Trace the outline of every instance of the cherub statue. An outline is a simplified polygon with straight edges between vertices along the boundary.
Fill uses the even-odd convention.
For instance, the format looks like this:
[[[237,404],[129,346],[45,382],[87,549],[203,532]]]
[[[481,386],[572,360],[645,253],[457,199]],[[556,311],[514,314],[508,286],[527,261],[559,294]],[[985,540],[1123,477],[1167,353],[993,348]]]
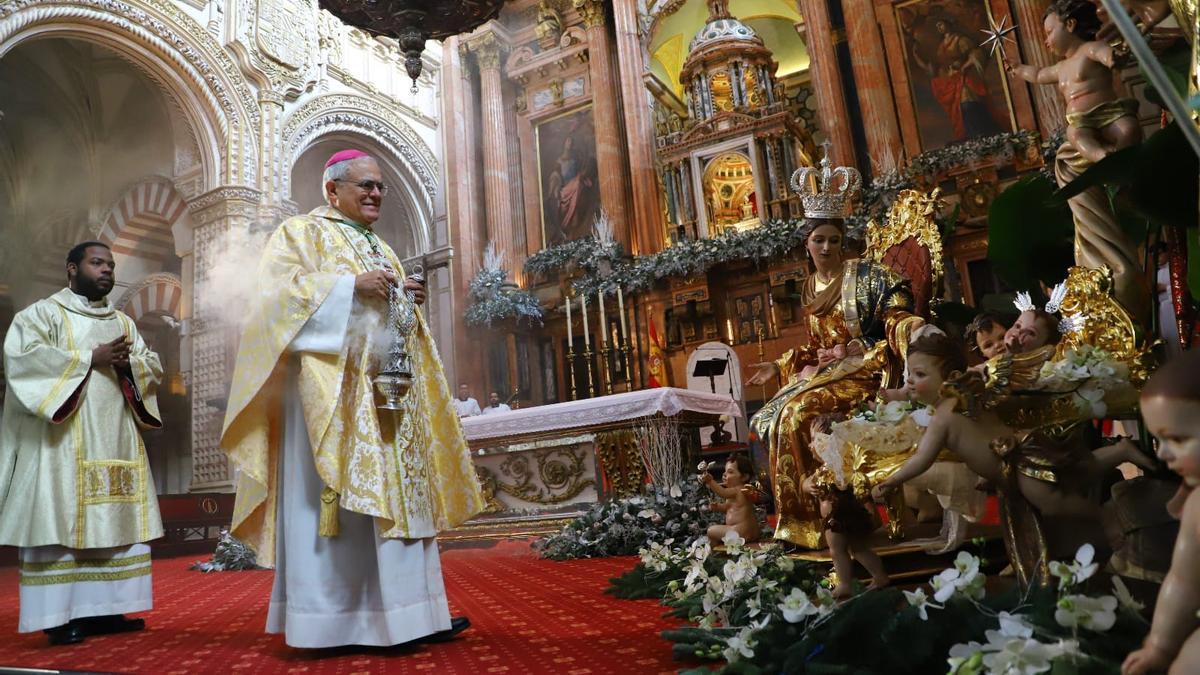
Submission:
[[[1098,162],[1111,152],[1134,145],[1142,140],[1141,128],[1136,116],[1137,102],[1133,99],[1119,97],[1115,89],[1113,71],[1122,57],[1110,44],[1095,39],[1101,24],[1094,4],[1088,0],[1054,0],[1047,10],[1043,24],[1046,35],[1046,45],[1062,59],[1055,65],[1040,69],[1029,65],[1007,65],[1009,72],[1031,83],[1056,84],[1066,103],[1067,139],[1082,156],[1092,163]]]
[[[1200,606],[1200,567],[1196,564],[1200,551],[1200,494],[1193,489],[1200,483],[1200,379],[1195,376],[1200,370],[1200,351],[1192,350],[1166,364],[1148,382],[1141,394],[1141,409],[1148,429],[1159,441],[1158,455],[1168,467],[1183,477],[1182,500],[1176,499],[1167,507],[1181,510],[1181,526],[1175,545],[1170,570],[1160,590],[1151,628],[1143,647],[1127,656],[1122,668],[1123,675],[1138,675],[1166,670],[1170,674],[1200,672],[1200,632],[1197,617]]]

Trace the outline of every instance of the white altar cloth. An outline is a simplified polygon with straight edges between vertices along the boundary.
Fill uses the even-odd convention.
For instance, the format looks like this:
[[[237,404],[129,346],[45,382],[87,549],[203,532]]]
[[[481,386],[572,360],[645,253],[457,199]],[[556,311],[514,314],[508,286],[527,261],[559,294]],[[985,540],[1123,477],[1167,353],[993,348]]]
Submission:
[[[461,419],[467,440],[473,443],[480,440],[591,426],[660,415],[673,417],[683,412],[741,417],[740,406],[728,395],[668,387],[660,387],[593,398],[521,409],[508,412]]]

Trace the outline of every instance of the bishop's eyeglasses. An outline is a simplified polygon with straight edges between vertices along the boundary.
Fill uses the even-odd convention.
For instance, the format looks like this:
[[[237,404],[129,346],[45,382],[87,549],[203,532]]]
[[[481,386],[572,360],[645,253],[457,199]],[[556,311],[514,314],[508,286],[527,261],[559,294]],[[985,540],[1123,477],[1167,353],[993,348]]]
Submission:
[[[386,196],[388,192],[388,186],[384,183],[371,180],[354,181],[343,179],[334,179],[338,182],[354,184],[368,194],[377,188],[382,196]]]

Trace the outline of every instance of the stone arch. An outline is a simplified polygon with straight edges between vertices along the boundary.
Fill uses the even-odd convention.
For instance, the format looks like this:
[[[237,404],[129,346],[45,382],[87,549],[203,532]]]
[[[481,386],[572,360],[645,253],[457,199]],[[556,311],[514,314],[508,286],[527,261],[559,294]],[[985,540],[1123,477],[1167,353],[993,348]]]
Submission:
[[[183,298],[183,289],[180,277],[169,273],[157,273],[149,275],[128,289],[114,305],[116,309],[123,311],[135,321],[154,313],[165,314],[181,321],[181,305]]]
[[[98,240],[110,246],[114,252],[154,261],[158,261],[174,252],[174,226],[186,214],[187,204],[169,180],[161,177],[153,177],[136,183],[111,207],[98,235]]]
[[[430,251],[433,240],[434,205],[439,196],[438,164],[431,149],[409,126],[404,119],[374,100],[356,95],[332,94],[318,97],[306,103],[288,117],[283,128],[283,166],[290,169],[308,148],[325,138],[339,134],[362,138],[385,151],[386,155],[378,159],[389,163],[405,184],[397,187],[403,190],[406,200],[415,207],[418,223],[414,223],[413,232],[419,252]],[[282,194],[291,195],[291,171],[284,168]]]
[[[16,0],[0,5],[0,58],[20,43],[35,39],[62,37],[88,41],[114,50],[149,76],[178,104],[196,138],[206,191],[224,184],[255,184],[257,157],[255,132],[261,121],[255,96],[234,62],[203,27],[166,0],[142,0],[138,8],[118,0]],[[227,149],[241,148],[240,156],[230,158]]]

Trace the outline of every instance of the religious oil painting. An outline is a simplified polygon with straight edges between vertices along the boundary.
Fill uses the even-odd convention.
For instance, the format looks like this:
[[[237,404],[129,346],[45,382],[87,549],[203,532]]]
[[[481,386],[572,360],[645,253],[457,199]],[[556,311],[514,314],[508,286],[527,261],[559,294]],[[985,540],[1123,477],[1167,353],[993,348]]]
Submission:
[[[1010,92],[1000,62],[980,46],[988,23],[986,0],[913,0],[897,4],[896,11],[922,151],[927,151],[976,138],[1015,130]]]
[[[536,127],[537,155],[542,216],[543,245],[548,247],[589,236],[600,209],[600,203],[593,117],[591,107],[587,106],[541,122]]]

